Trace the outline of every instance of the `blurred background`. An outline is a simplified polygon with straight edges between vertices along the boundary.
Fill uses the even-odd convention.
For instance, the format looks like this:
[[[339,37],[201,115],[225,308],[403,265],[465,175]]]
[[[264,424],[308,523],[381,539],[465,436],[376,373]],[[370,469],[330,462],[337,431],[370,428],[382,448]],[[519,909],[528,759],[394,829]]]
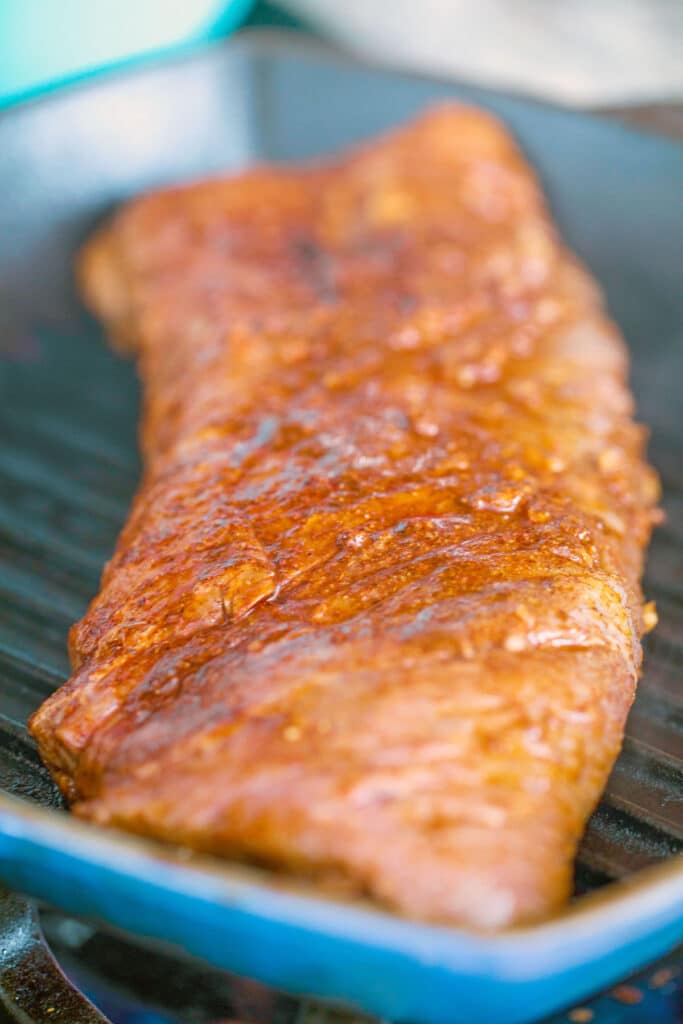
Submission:
[[[520,91],[564,103],[585,106],[672,106],[683,97],[683,3],[679,0],[342,0],[284,0],[277,4],[240,0],[0,0],[0,103],[6,104],[101,69],[188,48],[224,37],[242,25],[280,25],[312,31],[366,57],[400,66]]]

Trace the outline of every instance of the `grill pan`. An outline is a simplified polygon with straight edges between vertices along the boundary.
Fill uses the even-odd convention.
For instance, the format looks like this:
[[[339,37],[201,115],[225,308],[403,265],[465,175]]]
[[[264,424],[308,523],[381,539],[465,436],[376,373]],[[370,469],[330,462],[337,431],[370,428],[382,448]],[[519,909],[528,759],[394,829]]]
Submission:
[[[480,89],[371,69],[270,33],[250,33],[193,57],[87,83],[0,114],[0,878],[10,886],[150,939],[171,942],[211,962],[296,992],[345,1000],[394,1020],[514,1022],[528,1020],[583,996],[649,961],[683,936],[683,523],[683,279],[683,147],[599,119]],[[265,159],[301,159],[328,153],[390,126],[447,96],[488,106],[505,119],[538,169],[563,234],[605,287],[610,308],[630,343],[639,416],[652,428],[650,454],[663,479],[667,522],[655,533],[645,581],[646,596],[657,601],[661,625],[646,641],[645,668],[621,755],[583,841],[576,871],[576,900],[552,922],[491,937],[403,921],[368,905],[339,901],[269,874],[180,852],[84,825],[69,817],[25,730],[26,718],[67,675],[66,632],[98,588],[99,574],[123,522],[138,476],[135,432],[139,394],[132,366],[111,354],[75,296],[71,276],[74,253],[82,239],[114,204],[140,190]]]

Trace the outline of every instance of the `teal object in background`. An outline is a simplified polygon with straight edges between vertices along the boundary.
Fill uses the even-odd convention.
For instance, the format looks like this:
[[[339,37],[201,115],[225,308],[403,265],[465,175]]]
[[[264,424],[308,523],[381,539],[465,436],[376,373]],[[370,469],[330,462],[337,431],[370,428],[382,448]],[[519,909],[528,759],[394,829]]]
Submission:
[[[254,0],[0,0],[0,107],[70,80],[138,58],[179,49],[227,35],[241,24],[253,5]]]

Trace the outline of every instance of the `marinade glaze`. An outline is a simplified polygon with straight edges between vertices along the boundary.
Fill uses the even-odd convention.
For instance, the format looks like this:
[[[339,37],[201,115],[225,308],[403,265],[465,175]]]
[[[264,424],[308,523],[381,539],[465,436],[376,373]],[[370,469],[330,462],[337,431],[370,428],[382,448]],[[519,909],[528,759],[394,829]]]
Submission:
[[[75,675],[34,716],[30,727],[48,764],[77,815],[191,847],[322,877],[333,876],[410,916],[494,928],[544,916],[568,898],[575,847],[619,749],[641,659],[639,637],[655,613],[643,610],[639,580],[657,498],[657,480],[643,460],[644,431],[633,422],[624,347],[593,282],[557,239],[533,174],[503,128],[484,112],[448,105],[333,163],[300,169],[270,168],[148,195],[129,204],[86,246],[79,269],[86,298],[119,342],[134,352],[144,384],[143,480],[99,593],[69,637]]]

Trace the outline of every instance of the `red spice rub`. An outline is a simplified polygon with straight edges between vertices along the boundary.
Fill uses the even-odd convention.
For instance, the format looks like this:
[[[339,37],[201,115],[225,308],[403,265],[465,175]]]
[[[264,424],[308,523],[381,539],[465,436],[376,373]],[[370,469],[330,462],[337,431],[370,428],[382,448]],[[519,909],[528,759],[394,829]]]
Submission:
[[[640,664],[643,621],[639,580],[657,497],[656,479],[643,460],[643,430],[633,423],[624,346],[590,278],[558,241],[532,172],[500,124],[483,112],[452,106],[435,110],[395,134],[328,164],[300,169],[268,168],[153,194],[130,204],[85,247],[80,274],[87,300],[137,359],[145,390],[142,435],[145,475],[98,596],[70,636],[75,675],[35,714],[30,728],[77,815],[209,851],[312,874],[332,873],[407,915],[493,928],[546,915],[568,898],[575,847],[617,755]]]

